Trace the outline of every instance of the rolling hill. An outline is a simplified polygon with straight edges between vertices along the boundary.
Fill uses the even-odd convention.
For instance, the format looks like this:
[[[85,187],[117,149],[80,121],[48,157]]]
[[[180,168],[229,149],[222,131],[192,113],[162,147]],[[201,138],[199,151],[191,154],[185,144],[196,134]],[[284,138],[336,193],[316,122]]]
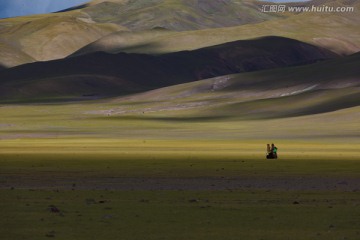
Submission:
[[[309,65],[228,75],[200,81],[172,86],[111,100],[111,107],[92,113],[100,115],[110,115],[114,117],[123,117],[134,116],[146,119],[177,121],[215,119],[241,119],[246,120],[282,118],[308,116],[352,108],[360,106],[360,71],[358,67],[360,62],[360,52],[351,56],[317,63]],[[335,114],[337,120],[356,122],[358,112],[349,110],[344,116]]]
[[[186,50],[192,50],[233,41],[273,35],[291,38],[329,49],[339,54],[346,55],[360,51],[360,30],[358,26],[360,23],[360,16],[357,11],[360,11],[360,2],[356,1],[338,0],[324,0],[322,1],[314,1],[303,3],[300,5],[311,6],[322,6],[325,4],[331,6],[350,6],[355,8],[354,12],[340,13],[320,13],[316,12],[288,13],[284,16],[270,20],[257,23],[222,28],[177,32],[164,30],[159,34],[160,28],[153,31],[123,32],[116,32],[102,38],[78,50],[73,55],[87,54],[91,52],[102,51],[113,53],[123,52],[132,53],[140,53],[161,54]]]
[[[100,24],[88,21],[78,16],[68,13],[58,14],[36,15],[32,16],[6,19],[0,20],[0,40],[13,48],[26,54],[38,61],[50,60],[67,56],[81,47],[86,45],[112,32],[126,29],[117,25],[108,23],[104,24]],[[30,62],[25,58],[22,63]],[[2,63],[9,60],[2,58]],[[6,49],[0,46],[2,51]]]
[[[34,62],[36,61],[32,57],[25,53],[21,51],[17,48],[5,43],[0,41],[0,66],[2,66],[2,68],[8,68],[26,63]]]
[[[150,30],[154,28],[165,28],[176,31],[231,26],[259,22],[278,17],[273,14],[260,14],[257,7],[258,5],[253,1],[240,2],[227,0],[217,1],[202,1],[198,4],[193,1],[156,0],[150,1],[140,0],[132,1],[114,0],[112,1],[95,1],[76,8],[57,13],[10,18],[0,20],[0,41],[8,44],[38,61],[44,61],[63,58],[92,42],[113,32],[124,31]],[[25,59],[18,64],[32,62]],[[0,55],[0,62],[6,62],[7,58],[1,59]]]
[[[13,68],[0,72],[0,93],[2,100],[8,99],[35,99],[59,97],[64,98],[80,98],[85,95],[94,95],[102,97],[127,94],[177,84],[236,73],[306,64],[337,57],[337,55],[327,50],[294,40],[280,37],[266,37],[257,39],[238,41],[191,51],[185,51],[160,55],[130,54],[123,53],[111,54],[99,52],[82,56],[47,62],[29,64]]]
[[[156,0],[151,1],[139,0],[114,0],[108,1],[100,0],[58,13],[20,17],[0,20],[0,42],[11,46],[18,53],[23,53],[29,57],[11,59],[0,55],[0,62],[7,66],[14,66],[34,61],[44,61],[64,58],[77,51],[82,54],[94,51],[121,52],[152,53],[159,54],[187,50],[192,50],[233,41],[272,35],[287,37],[324,47],[341,54],[350,54],[360,50],[359,16],[356,12],[359,8],[359,3],[355,1],[339,0],[313,1],[309,3],[300,3],[300,5],[313,4],[317,5],[326,4],[342,6],[355,6],[355,12],[351,13],[263,13],[258,10],[265,3],[251,0],[194,1]],[[95,44],[80,50],[94,41],[98,41]],[[4,47],[0,45],[0,51],[5,51]],[[159,35],[159,30],[167,33]],[[290,5],[299,5],[292,2]],[[115,34],[107,37],[111,33]]]
[[[102,0],[98,1],[94,1],[81,10],[86,13],[96,22],[107,22],[116,23],[135,31],[142,30],[147,30],[155,28],[162,28],[170,30],[179,31],[227,27],[260,22],[280,17],[279,14],[275,14],[261,13],[259,10],[260,2],[249,0],[245,1],[235,0],[220,0],[216,1],[200,0],[153,0],[149,1],[139,0],[132,0],[128,1],[120,0],[113,0],[107,1]]]

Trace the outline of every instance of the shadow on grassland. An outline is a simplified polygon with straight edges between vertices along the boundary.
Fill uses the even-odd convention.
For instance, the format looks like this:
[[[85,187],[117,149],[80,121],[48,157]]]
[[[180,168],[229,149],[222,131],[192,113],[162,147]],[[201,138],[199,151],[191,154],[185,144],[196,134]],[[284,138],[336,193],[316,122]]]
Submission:
[[[265,99],[231,104],[224,106],[212,109],[211,112],[224,116],[233,117],[237,117],[250,120],[263,119],[269,119],[294,117],[318,114],[330,112],[353,107],[360,106],[360,93],[353,89],[341,89],[339,90],[317,90],[296,95]]]
[[[228,118],[230,117],[220,116],[204,116],[184,117],[164,117],[148,116],[141,115],[137,116],[111,116],[97,117],[93,119],[102,120],[126,120],[153,121],[157,121],[176,122],[197,122],[216,121],[223,120]]]

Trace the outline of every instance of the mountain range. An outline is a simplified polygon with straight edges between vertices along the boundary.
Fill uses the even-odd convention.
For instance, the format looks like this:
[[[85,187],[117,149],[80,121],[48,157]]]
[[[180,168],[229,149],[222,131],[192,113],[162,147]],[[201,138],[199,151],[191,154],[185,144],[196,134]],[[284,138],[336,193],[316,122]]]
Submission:
[[[193,0],[108,0],[96,0],[56,13],[18,17],[0,20],[0,102],[4,103],[70,101],[114,98],[126,102],[129,97],[135,102],[152,101],[157,110],[159,101],[181,105],[186,101],[201,105],[196,114],[206,116],[210,113],[224,117],[236,116],[242,118],[287,117],[319,113],[359,106],[359,73],[360,29],[359,1],[345,0],[315,0],[307,2],[287,3],[286,6],[351,6],[355,11],[346,13],[290,12],[265,13],[260,11],[262,5],[268,3],[252,0],[221,0],[217,1]],[[279,110],[271,108],[274,102]],[[295,105],[286,105],[289,100]],[[181,100],[177,96],[187,96]],[[206,104],[200,103],[206,98]]]
[[[281,119],[294,117],[308,116],[312,119],[317,119],[316,123],[322,125],[317,121],[329,122],[355,122],[359,114],[356,109],[360,104],[360,83],[359,79],[360,73],[360,53],[349,56],[320,62],[314,64],[227,75],[158,89],[133,95],[110,99],[108,105],[113,106],[93,113],[100,115],[110,115],[114,117],[125,118],[129,116],[136,116],[150,120],[163,119],[161,120],[178,121],[196,119],[207,119],[248,120]],[[347,113],[344,115],[333,113],[343,109]],[[323,113],[332,113],[332,119],[328,119]],[[297,124],[302,124],[296,121],[292,124],[295,129]]]
[[[351,54],[360,50],[360,31],[358,27],[360,21],[358,1],[338,0],[316,0],[308,2],[290,4],[302,6],[311,5],[322,5],[351,6],[355,8],[355,12],[343,13],[264,13],[259,10],[264,3],[253,0],[223,0],[219,1],[191,0],[154,0],[150,1],[138,0],[114,0],[108,1],[98,0],[63,12],[48,14],[19,17],[0,20],[0,65],[6,68],[31,62],[60,59],[75,53],[93,51],[134,51],[138,53],[166,53],[185,50],[191,50],[234,41],[267,36],[281,36],[291,38],[330,49],[341,54]]]
[[[257,39],[237,41],[190,51],[183,51],[159,55],[155,55],[128,53],[108,54],[110,53],[96,52],[81,56],[46,62],[34,63],[16,67],[0,72],[0,88],[1,98],[28,98],[34,95],[38,97],[52,97],[60,95],[71,97],[80,97],[84,95],[92,95],[109,96],[136,92],[193,81],[231,74],[307,64],[338,57],[338,55],[326,49],[321,48],[295,40],[279,37],[265,37]]]

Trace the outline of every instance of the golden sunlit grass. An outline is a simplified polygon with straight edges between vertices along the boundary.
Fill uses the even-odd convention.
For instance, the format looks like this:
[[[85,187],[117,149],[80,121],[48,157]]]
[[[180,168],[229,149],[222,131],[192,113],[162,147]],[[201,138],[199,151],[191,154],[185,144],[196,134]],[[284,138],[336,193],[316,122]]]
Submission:
[[[257,240],[262,239],[286,240],[290,238],[295,240],[310,239],[357,239],[359,235],[359,214],[357,207],[360,203],[358,192],[322,189],[315,191],[275,189],[263,190],[254,188],[211,191],[207,189],[189,190],[108,190],[104,189],[92,190],[91,180],[98,185],[127,178],[144,181],[145,186],[148,179],[193,179],[230,179],[234,178],[259,179],[280,179],[284,181],[302,178],[315,180],[324,178],[339,181],[360,178],[359,140],[349,132],[356,134],[357,121],[352,119],[358,108],[353,108],[335,112],[302,117],[252,121],[232,119],[198,119],[191,110],[182,112],[195,118],[171,120],[171,114],[153,113],[145,117],[141,114],[113,117],[102,114],[88,113],[129,105],[125,102],[101,100],[69,104],[41,104],[1,105],[0,110],[1,117],[0,154],[0,207],[2,211],[0,234],[5,239],[103,239],[107,238],[136,239],[194,239],[198,240],[237,239]],[[275,142],[279,149],[279,160],[265,160],[266,143]],[[77,189],[77,184],[90,180],[86,189]],[[180,113],[173,113],[176,118]]]
[[[130,178],[147,180],[153,178],[197,179],[202,178],[281,178],[285,180],[295,178],[323,178],[350,179],[359,177],[360,167],[356,144],[346,144],[282,141],[277,142],[280,158],[276,160],[265,160],[265,141],[254,141],[169,140],[100,139],[87,139],[24,139],[0,141],[0,173],[2,183],[11,184],[11,179],[18,177],[23,178],[25,188],[17,185],[13,191],[9,188],[0,190],[0,206],[2,213],[0,234],[6,239],[38,239],[54,237],[58,239],[91,239],[108,238],[137,239],[243,239],[274,239],[278,240],[293,239],[335,239],[345,237],[355,240],[359,235],[359,214],[357,207],[360,203],[359,193],[355,192],[332,191],[328,190],[308,191],[260,190],[256,189],[240,190],[181,190],[152,191],[140,190],[127,191],[121,190],[79,190],[74,183],[80,183],[85,179],[96,179],[98,185],[110,179]],[[25,185],[35,179],[57,182],[58,186],[52,189],[44,189],[41,184],[29,190]],[[67,190],[66,185],[72,185],[74,190]]]

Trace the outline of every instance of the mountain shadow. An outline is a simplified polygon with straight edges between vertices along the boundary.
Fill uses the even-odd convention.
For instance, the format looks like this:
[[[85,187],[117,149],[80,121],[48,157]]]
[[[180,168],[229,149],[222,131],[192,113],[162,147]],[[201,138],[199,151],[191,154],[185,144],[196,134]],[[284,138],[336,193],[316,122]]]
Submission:
[[[268,69],[308,64],[337,57],[339,56],[328,50],[295,40],[279,37],[266,37],[257,39],[232,42],[191,51],[185,51],[161,55],[129,54],[124,53],[112,54],[98,52],[81,56],[46,62],[39,62],[20,66],[0,72],[0,94],[3,99],[14,98],[30,98],[60,96],[79,96],[88,95],[113,96],[137,92],[224,75]]]

